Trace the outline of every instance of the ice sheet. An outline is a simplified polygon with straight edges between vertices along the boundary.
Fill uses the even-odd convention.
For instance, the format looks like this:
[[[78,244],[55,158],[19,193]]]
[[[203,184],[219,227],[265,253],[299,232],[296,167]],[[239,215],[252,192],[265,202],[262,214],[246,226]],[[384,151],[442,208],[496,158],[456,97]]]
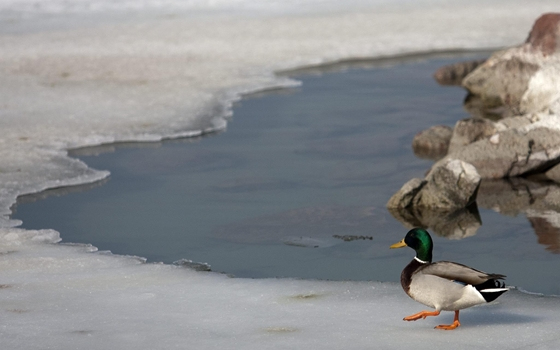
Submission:
[[[85,0],[40,2],[29,0],[0,0],[0,184],[0,228],[19,224],[8,219],[10,206],[18,195],[40,191],[46,188],[95,181],[107,176],[107,172],[96,171],[66,156],[67,148],[122,141],[142,141],[193,135],[224,128],[233,102],[244,92],[296,84],[291,80],[275,76],[274,71],[353,58],[367,58],[437,50],[484,48],[515,44],[524,40],[535,18],[542,13],[558,8],[557,1],[494,1],[490,3],[481,1],[353,1],[341,7],[340,2],[312,0],[302,2],[286,1],[253,2],[249,1],[122,1]]]
[[[344,9],[334,1],[234,1],[66,1],[0,0],[0,304],[2,348],[102,349],[215,348],[233,349],[356,348],[474,348],[554,348],[558,345],[559,299],[509,291],[494,304],[462,312],[463,327],[453,332],[433,331],[434,325],[451,321],[451,315],[405,324],[400,318],[422,309],[394,284],[378,282],[361,283],[312,281],[232,279],[220,274],[196,272],[175,266],[143,263],[141,259],[96,252],[93,247],[60,245],[55,231],[26,231],[10,227],[19,223],[9,220],[9,208],[19,195],[54,187],[96,181],[108,175],[66,155],[69,148],[122,141],[149,140],[192,135],[224,128],[233,102],[245,92],[297,83],[274,75],[274,71],[353,58],[370,58],[436,50],[485,48],[522,43],[537,15],[558,8],[557,1],[371,1],[344,2]]]
[[[203,273],[180,267],[160,264],[144,264],[140,259],[103,254],[87,246],[69,246],[44,243],[58,241],[55,231],[25,231],[17,229],[1,229],[0,234],[2,282],[0,289],[2,347],[6,349],[232,349],[404,349],[413,347],[417,349],[525,349],[556,349],[560,341],[559,298],[525,294],[515,290],[507,292],[494,303],[461,311],[461,327],[451,332],[432,329],[438,324],[451,322],[454,314],[446,311],[441,316],[413,322],[404,322],[401,317],[423,310],[423,306],[409,299],[397,284],[377,282],[335,282],[282,279],[237,279],[214,273]]]

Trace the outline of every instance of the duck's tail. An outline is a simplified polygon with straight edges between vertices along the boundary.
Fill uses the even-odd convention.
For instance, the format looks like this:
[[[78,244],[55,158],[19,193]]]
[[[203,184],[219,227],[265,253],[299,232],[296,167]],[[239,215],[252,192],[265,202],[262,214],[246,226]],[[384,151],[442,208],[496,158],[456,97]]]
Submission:
[[[493,301],[505,292],[509,290],[509,288],[505,286],[505,282],[501,282],[497,279],[505,277],[500,276],[495,279],[490,279],[480,284],[474,286],[484,298],[487,303]]]

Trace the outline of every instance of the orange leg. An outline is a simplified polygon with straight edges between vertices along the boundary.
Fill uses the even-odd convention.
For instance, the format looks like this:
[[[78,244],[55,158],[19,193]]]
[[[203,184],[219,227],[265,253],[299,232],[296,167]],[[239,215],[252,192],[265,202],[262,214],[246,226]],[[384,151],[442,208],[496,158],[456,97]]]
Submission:
[[[459,310],[456,310],[455,313],[454,321],[452,324],[448,325],[439,325],[435,327],[436,329],[451,330],[452,330],[460,326],[459,317]]]
[[[440,311],[436,311],[438,310],[432,312],[430,311],[422,311],[418,313],[406,317],[402,319],[406,321],[413,321],[417,320],[421,318],[424,319],[428,316],[438,316],[440,313]]]

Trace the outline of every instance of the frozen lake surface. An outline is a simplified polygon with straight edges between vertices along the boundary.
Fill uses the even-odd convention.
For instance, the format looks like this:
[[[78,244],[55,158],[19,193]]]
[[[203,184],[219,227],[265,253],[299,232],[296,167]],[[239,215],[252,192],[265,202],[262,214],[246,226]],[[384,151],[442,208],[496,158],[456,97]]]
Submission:
[[[368,348],[401,349],[411,347],[418,349],[510,349],[514,348],[557,349],[558,337],[560,298],[525,294],[512,289],[492,304],[461,311],[461,327],[454,331],[433,330],[437,324],[452,322],[452,313],[446,312],[437,317],[411,322],[401,321],[403,317],[422,310],[423,306],[408,298],[397,283],[369,282],[345,282],[281,279],[240,279],[212,273],[202,273],[183,268],[159,264],[144,264],[136,259],[92,252],[86,247],[46,244],[54,239],[53,232],[15,231],[0,237],[3,249],[9,249],[10,260],[1,258],[2,280],[0,321],[3,346],[8,349],[153,349],[157,348],[176,349],[192,348],[205,349],[291,349],[303,347],[311,349],[363,349]]]
[[[331,281],[265,278],[261,279],[233,278],[217,273],[200,273],[177,265],[145,263],[143,259],[100,252],[94,246],[61,244],[59,232],[42,227],[38,230],[21,229],[10,211],[18,196],[69,186],[97,183],[110,175],[68,155],[68,149],[124,142],[157,141],[225,130],[233,105],[243,94],[263,90],[307,85],[274,72],[349,59],[366,59],[445,50],[494,48],[522,43],[537,16],[558,9],[558,0],[443,1],[329,0],[276,1],[216,0],[115,0],[0,0],[0,251],[0,333],[3,349],[152,349],[157,348],[246,349],[435,348],[510,348],[557,349],[559,321],[559,298],[509,291],[494,304],[461,312],[462,328],[451,333],[432,330],[433,325],[450,321],[452,315],[411,323],[402,322],[402,317],[421,310],[421,306],[409,299],[395,282]],[[373,196],[386,197],[402,184],[394,175],[408,176],[419,171],[415,162],[389,173],[380,166],[371,173],[360,167],[371,139],[361,134],[359,116],[349,115],[359,128],[341,129],[326,123],[287,163],[335,151],[338,169],[329,156],[323,159],[326,171],[316,174],[285,174],[283,164],[269,159],[275,177],[263,173],[244,175],[242,165],[252,159],[228,158],[233,152],[207,154],[204,149],[211,142],[226,142],[229,132],[188,145],[165,144],[177,159],[158,159],[161,168],[196,163],[209,193],[222,200],[232,194],[263,192],[253,206],[261,212],[241,213],[222,218],[219,211],[198,216],[223,229],[209,230],[217,241],[249,241],[253,252],[265,245],[277,246],[276,258],[293,247],[274,241],[285,233],[272,228],[307,217],[314,217],[330,230],[338,212],[355,219],[349,225],[372,236],[372,241],[330,241],[318,233],[319,248],[298,247],[319,262],[343,247],[343,260],[363,255],[339,273],[342,280],[352,269],[367,271],[374,265],[403,266],[412,252],[391,252],[385,247],[395,239],[392,229],[371,231],[372,224],[399,226],[378,207],[372,208]],[[480,210],[485,223],[475,236],[458,240],[439,239],[436,243],[442,258],[451,258],[509,275],[508,283],[526,286],[516,278],[517,272],[541,270],[528,285],[554,292],[557,270],[544,250],[554,252],[557,215],[544,204],[556,188],[521,184],[513,192],[500,190],[504,184],[491,184],[486,193],[517,193],[516,200],[487,195]],[[337,201],[325,202],[308,180],[303,184],[283,180],[305,175],[337,195]],[[382,144],[389,150],[407,149],[412,131],[406,131],[396,140],[388,137]],[[360,186],[387,177],[387,187],[378,192],[359,191]],[[268,190],[289,194],[301,189],[300,205],[282,195],[271,203]],[[493,255],[496,263],[479,259],[480,254],[493,251],[497,245],[516,248]],[[207,260],[194,249],[176,248],[176,256]],[[222,167],[235,171],[227,182],[211,177]],[[150,170],[138,163],[122,167],[150,178]],[[157,159],[157,149],[129,149],[114,153],[136,152]],[[242,102],[240,107],[255,102],[268,106],[277,94]],[[232,122],[230,130],[257,124],[251,118]],[[105,191],[118,178],[118,166],[106,165],[115,172],[106,185],[93,190]],[[496,211],[516,216],[505,225],[491,218],[501,216]],[[257,275],[250,261],[235,274]],[[262,231],[276,233],[268,242],[254,242]],[[164,260],[158,247],[155,241],[151,261]],[[337,147],[323,140],[336,129]],[[134,181],[126,206],[136,204]],[[145,225],[162,229],[162,223],[148,220]],[[468,240],[477,244],[466,249],[456,248]],[[256,223],[261,226],[256,234],[245,230]],[[292,240],[292,244],[309,245],[310,239]],[[164,185],[154,176],[152,186]],[[286,275],[270,270],[263,275]],[[516,208],[502,207],[503,203],[517,204]],[[312,266],[312,260],[294,261]],[[228,271],[215,263],[213,269]],[[542,244],[535,244],[535,232]]]
[[[432,78],[433,72],[442,65],[484,57],[480,54],[421,56],[313,69],[293,77],[303,82],[301,87],[247,97],[234,107],[234,114],[226,132],[206,137],[144,144],[130,144],[81,149],[71,153],[96,169],[110,170],[112,177],[88,191],[76,193],[80,188],[61,189],[22,198],[19,202],[34,201],[17,206],[14,217],[24,222],[22,227],[30,229],[52,228],[60,232],[63,242],[86,243],[117,254],[142,256],[153,262],[171,263],[183,259],[210,264],[212,270],[242,277],[291,277],[307,279],[397,281],[409,252],[388,251],[387,247],[401,238],[407,229],[386,210],[385,205],[390,196],[412,177],[422,177],[433,162],[414,157],[411,147],[412,135],[425,128],[439,124],[452,126],[458,120],[469,116],[461,104],[467,92],[460,88],[439,86]],[[534,292],[560,295],[560,283],[556,278],[556,271],[560,270],[560,255],[539,238],[524,215],[518,217],[504,216],[481,206],[480,211],[483,224],[472,237],[436,237],[435,260],[451,259],[485,270],[507,274],[509,284]],[[343,240],[349,236],[363,238],[352,241]],[[551,235],[551,239],[560,243],[560,236]]]

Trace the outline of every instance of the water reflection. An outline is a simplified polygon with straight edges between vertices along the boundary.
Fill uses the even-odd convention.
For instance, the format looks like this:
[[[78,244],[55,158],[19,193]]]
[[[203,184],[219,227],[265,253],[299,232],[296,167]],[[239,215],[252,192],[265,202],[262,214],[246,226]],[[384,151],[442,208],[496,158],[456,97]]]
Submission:
[[[546,250],[555,254],[560,254],[560,184],[542,176],[534,175],[527,178],[483,179],[478,190],[476,202],[469,207],[454,211],[441,210],[411,206],[404,208],[387,208],[391,215],[407,227],[421,227],[430,228],[436,235],[452,239],[461,239],[475,235],[482,224],[478,208],[488,209],[501,214],[514,217],[524,215],[535,233],[539,244],[544,245]],[[447,148],[438,146],[438,142],[444,144],[449,143],[449,136],[439,129],[450,128],[446,126],[435,126],[418,134],[426,135],[421,142],[414,140],[413,149],[416,158],[438,160],[447,154]],[[495,122],[504,118],[512,116],[512,111],[502,106],[490,109],[483,104],[479,96],[473,95],[467,92],[463,103],[463,107],[474,121],[490,120]],[[440,85],[461,85],[461,79],[469,72],[455,69],[468,66],[474,69],[481,61],[470,61],[442,67],[436,71],[435,77]],[[458,78],[447,84],[439,79],[443,71],[449,77],[453,77],[459,73]]]
[[[454,211],[443,210],[439,210],[431,208],[419,207],[395,208],[388,208],[389,212],[407,228],[420,227],[430,228],[434,234],[451,239],[461,239],[475,235],[478,229],[482,224],[476,203],[471,206]]]
[[[544,245],[548,251],[556,254],[560,253],[560,185],[556,183],[552,182],[537,181],[524,178],[509,178],[511,179],[491,180],[484,180],[481,184],[477,200],[480,206],[500,213],[504,215],[512,216],[525,215],[533,228],[538,238],[538,243]]]
[[[437,235],[451,239],[461,239],[475,235],[482,224],[477,205],[483,208],[508,216],[525,215],[534,231],[539,244],[544,245],[546,250],[555,254],[560,254],[560,184],[523,178],[510,178],[508,179],[486,179],[481,182],[477,197],[477,202],[470,207],[451,212],[438,210],[430,208],[389,208],[389,212],[406,227],[424,227],[429,228]]]

